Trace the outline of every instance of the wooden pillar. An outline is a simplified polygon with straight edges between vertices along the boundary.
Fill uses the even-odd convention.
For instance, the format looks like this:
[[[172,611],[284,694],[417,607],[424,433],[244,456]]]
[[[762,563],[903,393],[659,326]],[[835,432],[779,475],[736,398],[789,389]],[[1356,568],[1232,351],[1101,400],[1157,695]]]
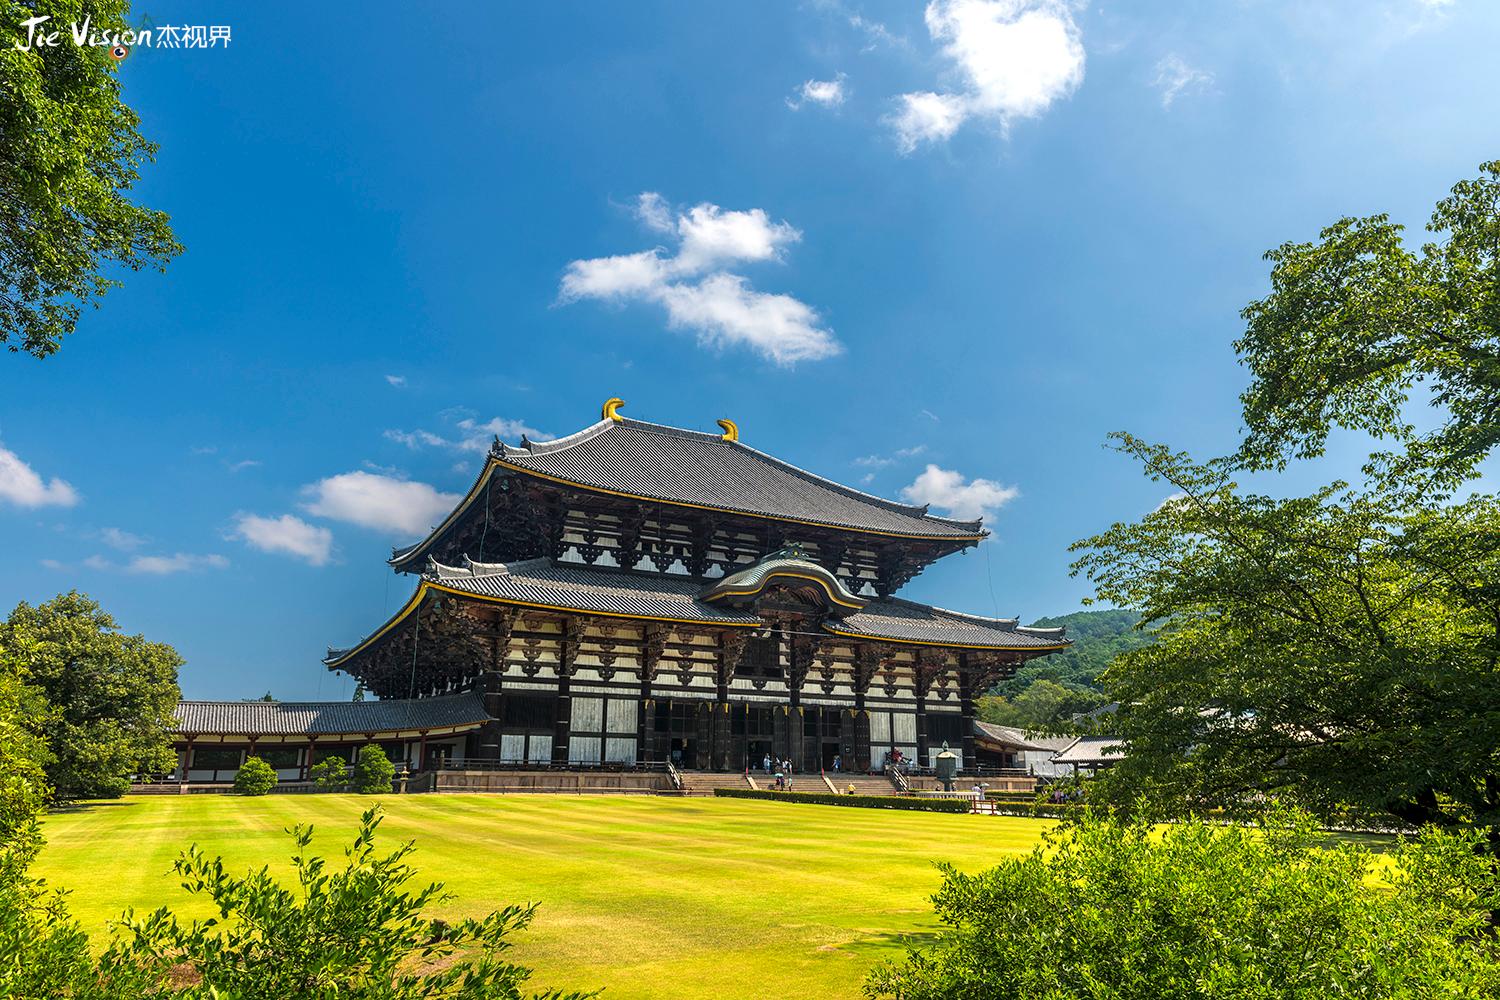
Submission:
[[[709,770],[712,765],[713,732],[714,711],[716,704],[700,701],[696,703],[695,716],[695,728],[692,767],[699,770]]]
[[[571,706],[570,677],[564,674],[558,677],[558,693],[556,704],[552,757],[552,764],[563,766],[568,765],[571,733]]]
[[[428,734],[426,730],[420,731],[420,739],[418,753],[417,769],[425,772],[427,763],[427,742]]]
[[[959,687],[962,724],[962,766],[966,770],[977,767],[977,750],[975,737],[973,677],[969,667],[967,654],[960,654],[959,669]]]
[[[637,756],[643,762],[654,762],[666,756],[666,752],[658,750],[656,743],[655,718],[655,700],[652,696],[651,689],[665,646],[668,630],[662,623],[649,622],[643,629],[643,647],[640,657],[640,707],[638,715]]]
[[[183,763],[180,781],[185,784],[188,780],[189,774],[192,765],[194,736],[188,735],[186,742],[186,750]]]
[[[304,754],[303,764],[300,770],[301,780],[308,781],[310,769],[315,762],[314,758],[316,742],[316,737],[310,737]]]

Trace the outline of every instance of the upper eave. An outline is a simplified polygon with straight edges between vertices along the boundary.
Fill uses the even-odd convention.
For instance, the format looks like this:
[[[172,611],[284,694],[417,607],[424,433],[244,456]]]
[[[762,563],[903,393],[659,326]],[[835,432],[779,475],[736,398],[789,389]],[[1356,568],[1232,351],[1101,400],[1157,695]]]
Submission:
[[[423,563],[431,547],[483,494],[494,472],[502,470],[584,491],[658,505],[720,512],[769,521],[890,538],[971,544],[988,537],[981,520],[964,521],[933,516],[925,507],[890,501],[819,476],[731,439],[714,435],[623,418],[605,419],[563,439],[493,450],[474,485],[450,515],[422,541],[394,553],[389,563],[399,570]]]
[[[469,563],[461,568],[433,564],[407,603],[380,628],[348,650],[331,650],[324,662],[331,670],[340,668],[416,612],[430,594],[448,594],[497,605],[563,613],[709,627],[756,629],[766,626],[766,621],[754,613],[702,600],[702,582],[680,576],[594,568],[534,559],[509,565]],[[895,598],[873,599],[843,620],[823,624],[825,633],[853,640],[911,646],[1007,652],[1030,656],[1068,648],[1072,643],[1060,636],[1040,636],[1018,626],[1013,620],[966,615]]]

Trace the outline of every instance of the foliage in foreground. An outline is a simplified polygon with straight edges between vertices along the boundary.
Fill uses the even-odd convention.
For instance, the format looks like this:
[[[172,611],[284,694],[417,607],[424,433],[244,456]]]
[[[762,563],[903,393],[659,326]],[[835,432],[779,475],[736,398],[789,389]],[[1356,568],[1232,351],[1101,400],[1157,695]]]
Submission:
[[[422,916],[427,907],[446,898],[439,883],[409,892],[405,886],[417,875],[408,858],[415,846],[409,842],[383,856],[373,846],[381,819],[379,806],[364,811],[359,834],[346,850],[347,864],[331,871],[323,858],[308,856],[312,827],[294,827],[296,888],[282,887],[264,868],[241,877],[226,873],[222,861],[190,848],[174,865],[189,893],[207,895],[217,906],[219,917],[183,924],[164,907],[139,920],[127,913],[127,936],[103,956],[105,968],[146,969],[159,984],[173,978],[192,984],[173,995],[188,1000],[234,997],[280,1000],[422,1000],[433,998],[500,1000],[535,996],[522,991],[531,970],[503,959],[511,935],[529,926],[537,907],[512,905],[481,918],[448,923]],[[538,995],[559,1000],[589,996],[554,992]]]
[[[49,356],[75,327],[83,304],[93,304],[119,280],[111,276],[124,269],[161,268],[182,249],[174,239],[165,214],[133,204],[126,196],[142,165],[153,160],[156,148],[138,132],[139,117],[122,102],[117,64],[101,46],[27,46],[25,20],[49,15],[40,32],[68,32],[70,24],[88,19],[93,30],[113,34],[125,30],[129,4],[123,0],[8,0],[0,4],[0,143],[0,345],[39,357]]]
[[[1495,680],[1500,647],[1500,499],[1480,495],[1455,504],[1420,503],[1382,489],[1325,488],[1312,496],[1285,500],[1239,491],[1224,461],[1202,463],[1123,435],[1121,446],[1176,495],[1137,523],[1119,525],[1076,546],[1085,550],[1075,567],[1089,574],[1101,599],[1134,605],[1156,624],[1155,641],[1120,656],[1105,677],[1122,707],[1112,722],[1130,752],[1101,779],[1097,793],[1125,803],[1143,794],[1158,808],[1238,808],[1274,793],[1336,821],[1351,807],[1362,813],[1382,812],[1406,824],[1500,825],[1500,689]]]
[[[178,698],[177,671],[183,660],[171,646],[120,633],[116,621],[89,597],[74,591],[37,606],[21,602],[0,626],[0,659],[15,665],[21,679],[52,707],[44,732],[48,741],[46,776],[58,799],[117,797],[128,790],[130,773],[167,773],[177,764],[170,740]]]
[[[233,784],[234,789],[238,794],[256,796],[269,794],[279,781],[276,770],[263,758],[251,756],[246,758],[236,774]]]
[[[1281,816],[1257,829],[1189,821],[1164,828],[1094,814],[1054,830],[1029,854],[972,876],[940,864],[945,883],[932,900],[946,929],[933,947],[873,970],[865,986],[868,996],[920,1000],[1105,1000],[1254,997],[1294,1000],[1412,996],[1435,999],[1500,997],[1500,953],[1484,925],[1500,891],[1493,865],[1473,850],[1476,834],[1427,833],[1400,846],[1381,886],[1371,853],[1356,845],[1327,843],[1305,817]]]

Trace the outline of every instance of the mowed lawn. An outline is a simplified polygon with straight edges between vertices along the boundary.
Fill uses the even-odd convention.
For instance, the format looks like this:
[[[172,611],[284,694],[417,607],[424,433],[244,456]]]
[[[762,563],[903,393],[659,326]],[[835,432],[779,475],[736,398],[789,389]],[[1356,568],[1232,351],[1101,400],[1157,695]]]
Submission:
[[[689,998],[857,997],[867,968],[936,930],[928,898],[940,881],[931,861],[942,859],[971,871],[1032,848],[1046,824],[1035,820],[716,799],[462,795],[385,796],[384,844],[415,840],[422,879],[442,881],[454,896],[433,915],[474,915],[511,902],[540,901],[538,917],[511,955],[536,969],[535,985],[574,988],[606,987],[610,998]],[[130,798],[58,812],[47,818],[38,874],[72,891],[71,910],[94,934],[130,906],[142,911],[167,903],[183,916],[207,916],[208,908],[182,891],[169,871],[173,860],[190,842],[224,858],[231,871],[266,865],[287,872],[291,842],[282,829],[297,822],[315,824],[315,847],[337,860],[370,798],[342,795],[279,795],[253,799],[196,795]]]

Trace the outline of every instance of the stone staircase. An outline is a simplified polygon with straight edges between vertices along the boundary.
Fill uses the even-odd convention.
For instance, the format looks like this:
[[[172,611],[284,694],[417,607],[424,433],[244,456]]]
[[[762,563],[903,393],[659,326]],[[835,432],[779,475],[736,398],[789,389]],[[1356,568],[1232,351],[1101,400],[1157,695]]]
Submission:
[[[829,781],[837,790],[841,794],[847,793],[849,786],[853,785],[857,795],[868,795],[889,796],[899,794],[888,777],[881,775],[853,775],[845,773],[836,776],[831,774],[827,775]]]
[[[687,796],[712,796],[716,788],[746,789],[752,787],[742,773],[728,772],[709,772],[684,770],[679,772],[682,780],[682,790],[680,794]]]

